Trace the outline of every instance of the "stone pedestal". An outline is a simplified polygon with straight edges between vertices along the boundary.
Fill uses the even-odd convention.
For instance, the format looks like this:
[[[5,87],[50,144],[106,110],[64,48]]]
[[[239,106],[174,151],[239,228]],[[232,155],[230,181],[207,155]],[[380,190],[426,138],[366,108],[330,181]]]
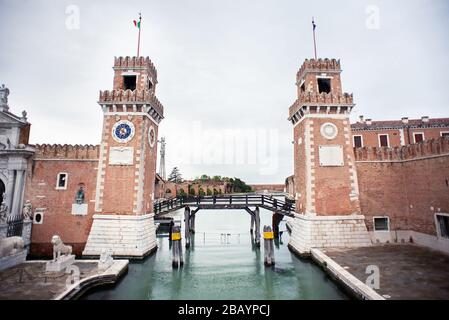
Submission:
[[[20,252],[0,258],[0,271],[10,268],[25,262],[27,254],[26,250],[25,250],[20,251]]]
[[[365,223],[365,219],[363,215],[331,216],[317,216],[296,214],[295,217],[291,223],[292,231],[289,244],[289,248],[297,254],[306,256],[310,254],[311,248],[319,248],[360,247],[372,245]]]
[[[46,272],[57,272],[64,271],[68,266],[72,265],[75,261],[75,255],[62,255],[55,261],[48,261],[46,264]]]
[[[7,237],[7,231],[8,225],[5,223],[0,223],[0,239],[3,239]]]
[[[24,246],[28,248],[31,242],[32,220],[24,220],[23,224],[22,237],[24,242]]]
[[[156,237],[156,229],[154,223],[154,214],[138,215],[103,215],[97,214],[93,216],[93,222],[85,248],[83,252],[83,256],[100,256],[103,251],[111,248],[113,257],[143,258],[157,248]]]

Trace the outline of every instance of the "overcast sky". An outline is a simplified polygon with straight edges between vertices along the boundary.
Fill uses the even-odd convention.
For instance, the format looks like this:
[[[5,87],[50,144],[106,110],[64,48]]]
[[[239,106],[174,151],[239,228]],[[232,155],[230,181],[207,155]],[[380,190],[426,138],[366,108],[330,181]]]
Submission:
[[[140,10],[143,16],[141,54],[151,58],[158,70],[157,94],[165,109],[165,118],[160,125],[160,133],[167,141],[166,163],[167,171],[177,165],[185,178],[192,178],[203,173],[240,177],[251,183],[282,183],[287,176],[293,173],[292,126],[287,120],[289,107],[296,99],[295,74],[304,60],[313,56],[311,16],[316,16],[318,57],[341,58],[343,90],[354,93],[356,105],[352,118],[356,119],[362,114],[375,120],[422,116],[449,117],[448,75],[449,71],[449,0],[363,1],[267,1],[263,0],[233,1],[193,0],[102,1],[0,0],[0,81],[10,88],[10,109],[19,115],[25,108],[32,124],[31,143],[96,144],[100,142],[102,113],[97,103],[98,91],[112,88],[112,66],[114,56],[136,55],[137,30],[132,23]]]

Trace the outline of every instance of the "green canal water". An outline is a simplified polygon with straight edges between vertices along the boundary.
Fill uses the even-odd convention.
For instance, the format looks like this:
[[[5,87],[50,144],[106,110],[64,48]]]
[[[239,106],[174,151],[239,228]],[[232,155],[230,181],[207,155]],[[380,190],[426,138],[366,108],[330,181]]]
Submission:
[[[170,245],[167,234],[158,234],[158,251],[141,262],[130,262],[128,273],[114,286],[98,287],[86,293],[83,299],[165,299],[218,299],[222,300],[247,299],[251,300],[276,299],[349,299],[324,272],[311,262],[298,259],[287,248],[289,237],[288,232],[282,233],[282,241],[276,244],[275,249],[276,266],[272,268],[265,268],[263,261],[263,241],[260,249],[254,246],[249,232],[250,216],[245,210],[200,210],[196,216],[196,232],[190,249],[184,249],[184,267],[178,270],[172,269]],[[261,227],[271,224],[271,212],[261,209]],[[176,220],[183,220],[183,209],[172,214]]]

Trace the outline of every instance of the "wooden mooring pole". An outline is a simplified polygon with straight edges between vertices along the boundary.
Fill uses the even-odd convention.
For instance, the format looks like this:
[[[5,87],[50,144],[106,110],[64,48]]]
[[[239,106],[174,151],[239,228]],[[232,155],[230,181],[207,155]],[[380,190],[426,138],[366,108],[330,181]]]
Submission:
[[[273,242],[274,236],[272,229],[270,226],[264,226],[263,230],[264,246],[264,262],[265,266],[271,266],[275,264],[274,251],[274,246]]]
[[[181,229],[179,226],[175,226],[172,233],[171,237],[172,243],[172,267],[174,268],[178,268],[182,267],[183,263],[182,245],[181,236]]]
[[[190,246],[190,236],[191,224],[190,209],[187,205],[185,208],[184,216],[185,228],[185,244],[186,248],[189,248]]]
[[[255,228],[255,242],[257,246],[260,246],[260,218],[259,207],[256,207],[254,212]]]

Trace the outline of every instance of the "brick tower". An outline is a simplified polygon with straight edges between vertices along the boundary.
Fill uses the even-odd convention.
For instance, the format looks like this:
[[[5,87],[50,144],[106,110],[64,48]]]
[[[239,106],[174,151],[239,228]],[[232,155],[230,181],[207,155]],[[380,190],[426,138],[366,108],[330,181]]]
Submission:
[[[296,82],[298,98],[289,110],[289,119],[294,127],[294,179],[296,206],[298,213],[290,243],[291,248],[301,254],[307,254],[314,247],[341,247],[367,245],[371,244],[363,218],[360,212],[358,184],[351,139],[349,115],[354,106],[352,94],[343,93],[340,76],[341,72],[340,61],[327,59],[311,59],[304,62],[297,74]]]
[[[156,248],[153,206],[154,185],[156,169],[158,125],[163,118],[163,107],[154,94],[157,81],[157,72],[149,57],[115,57],[113,90],[100,91],[99,103],[103,112],[103,126],[96,189],[95,212],[94,219],[83,255],[88,256],[99,255],[103,249],[112,248],[115,256],[138,257],[143,257]]]

